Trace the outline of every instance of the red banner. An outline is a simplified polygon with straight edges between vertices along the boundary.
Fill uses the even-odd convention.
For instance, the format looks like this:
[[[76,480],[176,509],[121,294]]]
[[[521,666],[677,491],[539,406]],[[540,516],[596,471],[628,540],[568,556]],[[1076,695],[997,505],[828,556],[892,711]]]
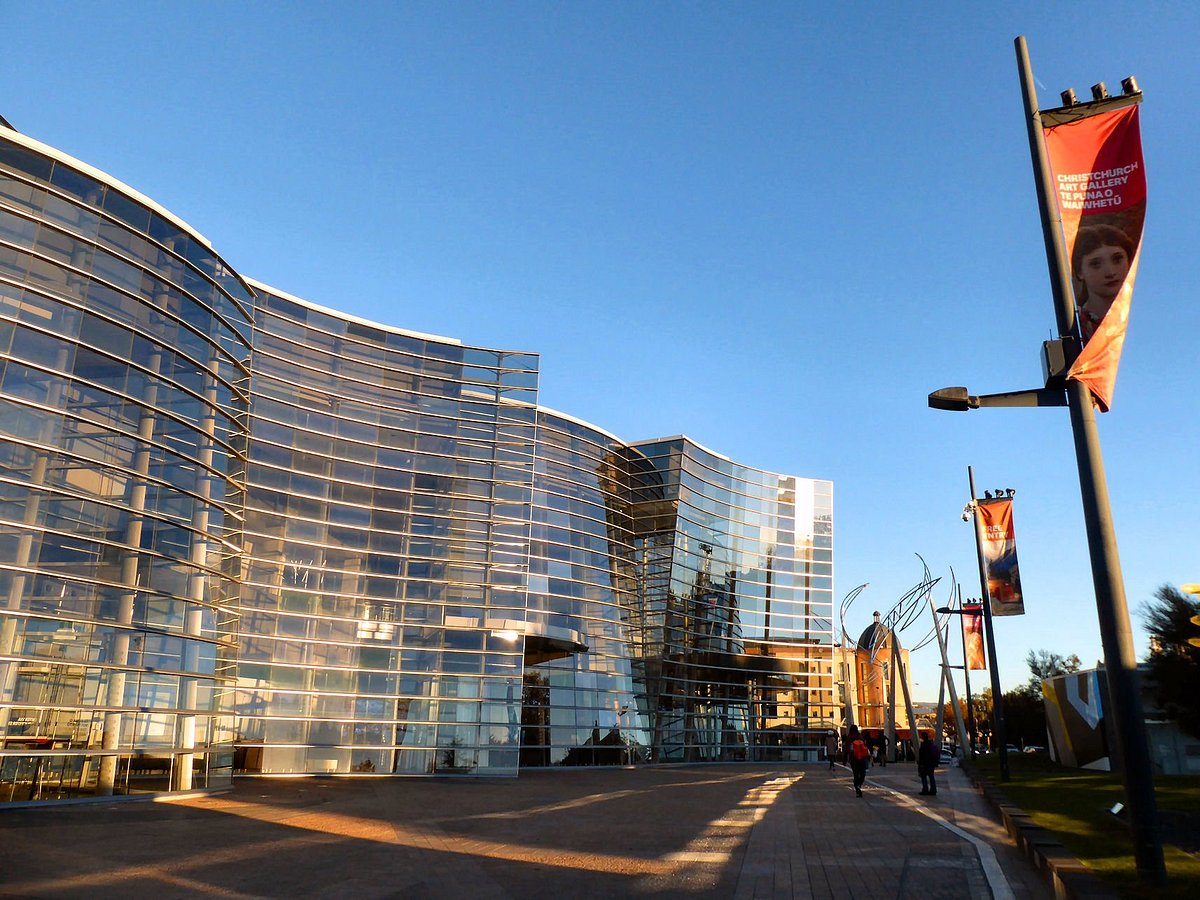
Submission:
[[[1138,105],[1045,127],[1044,132],[1071,269],[1083,349],[1068,374],[1088,387],[1101,411],[1109,410],[1128,320],[1132,293],[1139,259],[1147,190],[1142,156]]]
[[[983,670],[987,668],[984,649],[982,604],[968,604],[962,606],[962,624],[964,637],[965,655],[965,664],[969,670]]]
[[[1015,543],[1015,534],[1013,522],[1012,501],[1008,499],[977,500],[984,533],[983,550],[987,572],[987,580],[992,616],[1023,615],[1024,610]]]

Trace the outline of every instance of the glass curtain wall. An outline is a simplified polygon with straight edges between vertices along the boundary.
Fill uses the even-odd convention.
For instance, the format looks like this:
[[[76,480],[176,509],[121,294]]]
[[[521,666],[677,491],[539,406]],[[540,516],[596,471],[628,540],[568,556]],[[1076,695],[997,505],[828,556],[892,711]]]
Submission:
[[[642,639],[638,662],[644,673],[656,761],[799,760],[815,758],[820,736],[833,715],[832,650],[832,483],[769,473],[740,466],[681,437],[633,445],[641,457],[633,463],[633,521]]]
[[[257,284],[258,303],[237,699],[238,771],[248,773],[515,774],[518,762],[538,364],[535,355],[461,346],[455,341],[382,328],[315,307]]]
[[[232,670],[235,626],[231,606],[241,539],[251,324],[249,291],[206,242],[164,211],[115,181],[7,129],[0,129],[0,802],[214,786],[230,781],[233,740],[224,708]]]
[[[557,413],[538,411],[538,456],[536,465],[528,613],[527,663],[525,667],[521,765],[628,765],[649,758],[648,718],[634,666],[634,648],[638,643],[630,494],[625,445],[610,435]],[[547,649],[539,654],[533,644],[538,637],[555,635],[574,636],[587,649],[577,652]]]
[[[539,357],[374,325],[239,278],[187,225],[119,182],[7,129],[0,128],[0,802],[218,786],[234,774],[515,774],[519,766],[815,758],[821,733],[836,716],[832,670],[832,485],[744,467],[679,436],[629,445],[593,426],[537,406]]]

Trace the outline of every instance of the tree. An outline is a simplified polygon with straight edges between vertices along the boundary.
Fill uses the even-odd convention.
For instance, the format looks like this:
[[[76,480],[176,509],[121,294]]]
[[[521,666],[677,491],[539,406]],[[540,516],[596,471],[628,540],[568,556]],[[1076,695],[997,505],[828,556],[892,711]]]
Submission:
[[[977,747],[985,748],[991,745],[993,707],[991,687],[985,689],[980,693],[973,693],[971,704],[974,714],[977,736]]]
[[[1040,681],[1035,687],[1031,683],[1004,694],[1004,707],[1007,741],[1023,748],[1030,744],[1040,746],[1045,744],[1047,732],[1045,710]]]
[[[942,715],[943,733],[939,736],[944,745],[958,745],[958,735],[953,703],[948,700],[943,704]],[[968,720],[966,700],[960,697],[958,701],[959,710],[965,726]]]
[[[1023,690],[1028,691],[1036,700],[1041,701],[1043,696],[1042,684],[1043,680],[1065,674],[1073,674],[1079,671],[1082,665],[1079,657],[1075,654],[1065,657],[1052,651],[1031,649],[1026,656],[1026,663],[1031,673],[1029,680]]]
[[[991,691],[989,687],[981,693],[973,693],[971,705],[974,711],[977,747],[982,748],[989,746],[992,727],[992,712]],[[958,737],[954,718],[953,705],[948,701],[944,704],[943,717],[945,733],[944,739],[952,743],[957,743]],[[970,730],[970,721],[966,699],[960,696],[959,705],[969,736]]]
[[[1043,688],[1043,680],[1078,672],[1082,664],[1077,654],[1067,656],[1043,649],[1031,650],[1026,655],[1026,663],[1030,671],[1030,676],[1026,684],[1004,695],[1004,704],[1007,740],[1022,747],[1028,744],[1041,745],[1045,742],[1047,732]]]
[[[1186,733],[1200,737],[1200,693],[1196,688],[1200,683],[1200,649],[1189,644],[1188,639],[1197,635],[1198,630],[1190,619],[1200,613],[1200,601],[1191,599],[1172,586],[1165,584],[1157,589],[1153,600],[1139,609],[1151,638],[1151,648],[1147,665],[1155,701],[1165,714],[1176,721]]]

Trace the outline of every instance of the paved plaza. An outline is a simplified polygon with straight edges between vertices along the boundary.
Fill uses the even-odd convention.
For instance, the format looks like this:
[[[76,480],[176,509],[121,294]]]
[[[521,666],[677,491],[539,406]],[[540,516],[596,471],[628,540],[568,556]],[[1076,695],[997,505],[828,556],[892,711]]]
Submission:
[[[856,799],[847,769],[815,764],[525,771],[515,780],[272,779],[239,780],[229,793],[162,802],[128,802],[0,811],[0,897],[348,897],[559,898],[645,896],[705,898],[1044,898],[1050,893],[959,769],[942,770],[937,797],[916,796],[920,786],[911,763],[872,768],[864,798]]]

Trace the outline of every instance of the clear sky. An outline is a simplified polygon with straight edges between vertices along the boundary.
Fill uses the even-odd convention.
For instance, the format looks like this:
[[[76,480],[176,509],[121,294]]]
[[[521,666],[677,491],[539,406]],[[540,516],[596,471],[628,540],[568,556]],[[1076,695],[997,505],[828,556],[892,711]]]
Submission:
[[[12,2],[5,4],[0,112],[18,129],[122,179],[192,224],[242,273],[310,300],[379,322],[542,355],[542,402],[632,440],[682,433],[749,466],[834,481],[836,594],[870,581],[847,626],[854,635],[922,578],[918,552],[943,579],[934,596],[948,600],[952,567],[968,596],[979,595],[972,529],[960,520],[972,464],[979,488],[1012,487],[1027,615],[996,622],[1004,687],[1024,682],[1028,649],[1102,656],[1069,420],[1065,409],[934,412],[925,406],[929,390],[960,383],[980,394],[1039,386],[1039,343],[1052,337],[1053,317],[1012,40],[1027,35],[1043,106],[1056,106],[1061,89],[1139,77],[1149,201],[1144,247],[1114,406],[1099,425],[1139,656],[1147,647],[1137,610],[1160,584],[1199,581],[1196,337],[1196,254],[1200,7],[1191,3],[440,3]],[[930,646],[913,660],[918,699],[937,697],[937,652]],[[928,617],[901,637],[911,644],[929,631]]]

